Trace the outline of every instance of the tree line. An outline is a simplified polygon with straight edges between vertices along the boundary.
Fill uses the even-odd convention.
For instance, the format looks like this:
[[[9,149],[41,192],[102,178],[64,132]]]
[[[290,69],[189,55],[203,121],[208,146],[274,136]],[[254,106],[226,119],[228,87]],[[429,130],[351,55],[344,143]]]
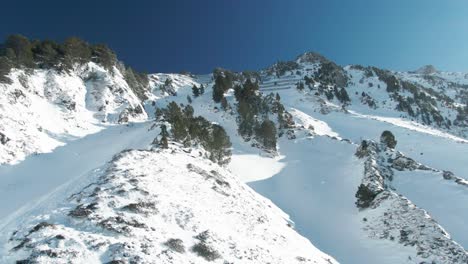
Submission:
[[[31,69],[53,69],[62,72],[69,72],[76,64],[81,65],[90,62],[97,63],[113,74],[114,65],[121,71],[130,87],[142,101],[146,99],[145,92],[149,82],[147,74],[139,73],[119,62],[116,55],[109,47],[104,44],[90,44],[80,38],[74,37],[70,37],[66,39],[61,43],[50,40],[31,40],[24,36],[16,34],[7,37],[4,43],[0,44],[0,82],[7,83],[12,81],[7,77],[12,68]]]

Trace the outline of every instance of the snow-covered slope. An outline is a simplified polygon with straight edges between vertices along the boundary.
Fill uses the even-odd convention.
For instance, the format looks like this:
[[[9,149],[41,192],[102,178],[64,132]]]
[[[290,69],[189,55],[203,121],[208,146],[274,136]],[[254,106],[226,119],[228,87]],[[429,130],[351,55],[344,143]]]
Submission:
[[[70,259],[74,263],[252,263],[335,263],[333,259],[318,250],[306,239],[296,233],[284,213],[270,202],[257,194],[226,170],[200,157],[197,150],[183,149],[175,145],[167,150],[140,150],[126,151],[115,156],[112,161],[98,172],[88,177],[86,186],[81,185],[73,193],[63,192],[51,201],[44,201],[44,206],[49,207],[54,203],[53,210],[31,217],[26,215],[21,218],[21,224],[11,237],[10,242],[4,245],[2,261],[19,260],[44,263],[69,263]]]
[[[225,127],[233,142],[233,158],[228,167],[257,191],[271,199],[291,216],[299,232],[311,240],[316,246],[345,263],[416,263],[433,260],[437,263],[463,263],[466,253],[463,248],[465,233],[462,223],[465,216],[462,211],[433,209],[435,216],[431,214],[430,206],[416,202],[425,197],[405,189],[388,190],[393,194],[381,200],[382,208],[360,210],[355,204],[355,195],[365,175],[365,163],[354,155],[362,139],[378,139],[383,130],[391,130],[399,142],[397,148],[438,171],[453,170],[461,183],[468,173],[466,163],[467,139],[450,134],[450,129],[442,130],[436,126],[429,126],[402,116],[400,111],[390,108],[380,113],[366,105],[348,106],[344,109],[336,99],[330,100],[313,90],[297,91],[296,80],[287,81],[272,75],[260,85],[260,91],[265,94],[277,92],[286,108],[293,116],[295,123],[295,138],[289,140],[285,135],[278,141],[278,155],[273,157],[244,141],[237,132],[235,100],[231,90],[224,94],[230,107],[226,112],[217,104],[213,103],[210,90],[213,81],[206,78],[201,79],[184,76],[178,76],[186,79],[183,85],[176,87],[177,95],[157,99],[155,105],[161,107],[173,100],[182,104],[188,104],[187,96],[191,96],[192,81],[197,85],[204,82],[208,93],[192,99],[195,112]],[[438,201],[447,208],[456,208],[457,202],[450,207],[450,201],[459,200],[461,205],[467,201],[461,190],[450,192],[451,200]],[[439,174],[441,182],[427,181],[427,188],[440,189],[447,183]],[[390,226],[386,226],[387,209],[393,209],[392,214],[402,216],[394,218]],[[405,243],[406,229],[413,229],[419,235],[409,235],[412,243]],[[427,249],[427,245],[434,244],[433,239],[442,241],[435,252]],[[415,203],[400,195],[416,198]],[[395,176],[393,185],[397,187],[399,177]],[[451,214],[446,220],[441,216],[445,212]],[[272,88],[275,82],[281,85],[280,89]],[[414,225],[419,222],[424,228]],[[383,236],[375,230],[388,235]],[[404,178],[416,185],[411,179]]]
[[[280,128],[276,113],[264,113],[278,128],[277,150],[263,149],[254,138],[245,138],[238,133],[239,113],[234,89],[226,90],[224,106],[213,101],[213,75],[149,74],[148,99],[141,104],[117,69],[113,74],[92,63],[67,75],[35,69],[24,82],[21,71],[12,71],[12,85],[0,85],[7,91],[2,98],[0,112],[8,120],[0,124],[1,162],[15,163],[34,152],[47,152],[62,144],[50,154],[31,156],[16,166],[0,166],[0,188],[4,189],[1,228],[4,248],[5,262],[15,259],[50,260],[73,258],[78,262],[154,263],[203,263],[212,258],[214,262],[239,263],[325,263],[336,260],[347,263],[466,263],[468,243],[465,224],[467,204],[468,150],[466,106],[466,76],[461,73],[444,73],[429,67],[413,72],[393,72],[372,67],[352,66],[342,67],[315,53],[307,53],[290,62],[281,62],[247,77],[242,74],[233,82],[240,83],[249,78],[259,81],[259,94],[272,100],[280,100],[292,121],[288,128]],[[203,158],[198,148],[184,148],[172,143],[171,150],[149,149],[150,143],[159,132],[153,121],[155,111],[173,102],[193,107],[194,113],[224,127],[232,143],[232,162],[223,168]],[[368,207],[356,207],[356,194],[362,183],[375,191]],[[376,143],[384,130],[392,131],[398,142],[394,151]],[[364,139],[373,147],[366,155],[355,155]],[[286,214],[244,185],[242,181],[280,207]],[[205,93],[193,96],[193,85],[204,87]],[[123,152],[104,165],[114,155],[126,147],[144,149]],[[130,126],[109,125],[129,120]],[[296,230],[310,241],[300,237],[289,225],[293,223]],[[78,140],[71,140],[91,133],[97,133]],[[63,163],[54,170],[54,161]],[[34,178],[36,173],[41,174],[41,180]],[[146,119],[150,122],[131,123]]]
[[[10,74],[11,84],[0,83],[0,90],[2,94],[0,98],[0,135],[1,139],[0,150],[0,163],[16,163],[31,154],[49,152],[58,146],[63,145],[66,140],[77,138],[99,131],[107,124],[114,124],[121,122],[145,120],[147,117],[138,98],[130,88],[119,70],[115,66],[112,73],[97,64],[91,62],[77,67],[68,73],[51,70],[29,69],[25,70],[13,69]]]

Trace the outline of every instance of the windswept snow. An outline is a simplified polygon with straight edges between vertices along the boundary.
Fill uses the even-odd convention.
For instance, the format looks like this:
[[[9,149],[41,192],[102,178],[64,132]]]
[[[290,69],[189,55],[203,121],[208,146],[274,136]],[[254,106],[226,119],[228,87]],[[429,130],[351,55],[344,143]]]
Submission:
[[[259,155],[249,154],[236,154],[238,155],[233,155],[230,163],[228,166],[232,172],[240,178],[244,182],[250,182],[262,180],[272,177],[280,172],[286,165],[281,161],[285,156],[273,157],[264,157]]]
[[[459,142],[464,143],[468,143],[466,139],[452,135],[446,132],[429,127],[413,121],[409,121],[401,118],[390,117],[380,116],[361,114],[351,110],[349,110],[350,113],[360,118],[367,118],[389,123],[393,125],[422,133],[453,140]]]
[[[310,127],[312,127],[314,133],[321,136],[327,136],[339,138],[339,134],[333,131],[326,122],[316,119],[297,109],[293,108],[292,107],[290,112],[295,118],[297,123],[303,126],[308,129]]]
[[[60,200],[58,208],[24,221],[9,243],[4,244],[3,261],[25,259],[44,262],[67,263],[71,258],[80,263],[104,263],[119,261],[126,263],[309,263],[331,264],[336,262],[331,257],[321,252],[292,229],[286,215],[268,200],[260,196],[224,169],[199,156],[197,149],[191,152],[175,147],[170,149],[153,151],[143,150],[126,151],[116,156],[106,169],[94,176],[89,186],[77,191],[65,201],[67,196],[54,198]]]
[[[98,133],[90,135],[80,139],[68,142],[62,147],[57,148],[51,153],[30,156],[21,163],[14,165],[5,165],[0,167],[0,229],[13,221],[17,221],[21,214],[32,209],[55,192],[79,180],[82,176],[110,160],[115,153],[130,148],[146,148],[156,135],[147,131],[150,127],[150,123],[133,123],[135,124],[109,126]],[[3,231],[1,234],[6,235]]]

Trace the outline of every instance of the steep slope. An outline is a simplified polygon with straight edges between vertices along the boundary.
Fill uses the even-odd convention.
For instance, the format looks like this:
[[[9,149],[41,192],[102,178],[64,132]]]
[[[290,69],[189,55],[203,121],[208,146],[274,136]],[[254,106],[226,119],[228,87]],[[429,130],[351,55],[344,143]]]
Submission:
[[[286,215],[270,202],[254,192],[226,170],[202,158],[196,149],[188,150],[174,145],[168,150],[140,150],[126,151],[115,156],[111,162],[86,180],[86,185],[82,184],[73,193],[65,192],[44,203],[48,207],[55,203],[54,209],[31,218],[25,215],[18,231],[14,232],[9,243],[5,244],[3,261],[15,260],[63,263],[114,263],[292,263],[335,263],[333,259],[318,250],[292,229]]]
[[[383,206],[362,210],[355,205],[355,195],[365,175],[365,163],[353,155],[363,138],[378,139],[383,130],[392,130],[399,141],[398,148],[422,161],[427,165],[445,170],[453,170],[460,178],[468,173],[464,158],[467,154],[466,139],[452,135],[433,126],[428,126],[406,118],[397,110],[388,107],[385,113],[377,113],[366,105],[356,106],[355,110],[345,110],[336,99],[329,100],[316,91],[298,90],[292,77],[264,77],[260,86],[260,92],[267,96],[270,92],[277,92],[286,108],[292,115],[295,123],[294,136],[289,139],[284,135],[278,139],[277,154],[272,155],[244,140],[238,133],[237,103],[232,89],[223,94],[227,101],[228,109],[224,111],[222,106],[213,102],[211,91],[213,80],[178,76],[187,79],[184,84],[176,88],[177,96],[170,96],[156,101],[156,105],[161,107],[173,100],[182,104],[189,104],[187,97],[193,95],[190,79],[198,85],[202,81],[209,93],[192,98],[190,105],[205,117],[224,126],[233,140],[233,158],[229,168],[256,190],[272,200],[291,215],[299,232],[308,238],[321,249],[331,254],[340,261],[354,263],[418,263],[423,261],[441,263],[463,263],[466,253],[458,243],[464,242],[463,212],[434,210],[435,218],[431,216],[431,207],[423,203],[417,204],[399,195],[404,194],[412,198],[410,190],[388,190],[393,194],[379,201]],[[451,193],[451,201],[458,200],[460,205],[466,203],[466,197],[454,189]],[[403,216],[394,218],[389,226],[385,225],[388,213]],[[438,244],[439,250],[429,250],[428,245],[435,243],[433,239],[444,241]],[[420,235],[408,235],[411,240],[407,243],[405,235],[408,228]],[[451,217],[445,220],[440,216],[444,213],[450,213]],[[438,189],[442,182],[427,188]],[[426,227],[418,227],[413,223],[420,223]],[[457,226],[453,221],[462,221]],[[394,185],[399,182],[395,176]],[[380,235],[382,230],[387,236]],[[393,208],[392,212],[385,211]]]
[[[13,69],[10,73],[11,84],[5,83],[0,83],[0,89],[3,95],[0,99],[0,135],[2,139],[0,151],[0,163],[14,164],[31,154],[49,152],[56,147],[63,145],[67,141],[74,138],[79,138],[98,131],[108,124],[114,124],[122,122],[145,120],[147,117],[138,98],[130,88],[121,72],[115,66],[112,73],[101,66],[92,62],[90,62],[69,72],[59,72],[55,70],[30,69],[24,70]]]

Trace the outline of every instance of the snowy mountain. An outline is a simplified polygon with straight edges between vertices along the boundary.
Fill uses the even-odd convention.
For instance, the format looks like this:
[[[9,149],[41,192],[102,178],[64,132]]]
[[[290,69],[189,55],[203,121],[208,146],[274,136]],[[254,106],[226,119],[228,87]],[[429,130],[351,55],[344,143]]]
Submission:
[[[3,92],[0,98],[0,162],[1,234],[1,261],[7,263],[64,263],[71,259],[77,263],[314,263],[468,263],[468,230],[465,224],[468,210],[468,168],[465,163],[468,152],[468,74],[437,71],[433,66],[411,72],[398,72],[353,65],[343,67],[316,53],[306,53],[289,62],[279,62],[258,72],[233,72],[220,68],[207,75],[171,74],[149,74],[146,81],[118,63],[106,66],[97,60],[79,63],[71,70],[12,68],[7,77],[12,81],[0,83]]]

